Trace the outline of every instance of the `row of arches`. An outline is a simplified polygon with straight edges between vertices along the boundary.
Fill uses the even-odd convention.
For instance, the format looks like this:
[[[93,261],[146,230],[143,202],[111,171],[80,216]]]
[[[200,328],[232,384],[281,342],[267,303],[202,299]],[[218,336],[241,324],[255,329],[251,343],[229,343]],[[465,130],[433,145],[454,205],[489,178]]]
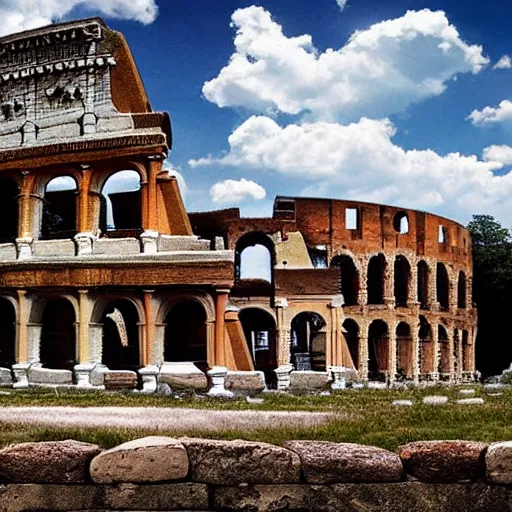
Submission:
[[[433,271],[424,259],[417,262],[417,291],[411,290],[412,280],[412,272],[411,265],[405,255],[396,255],[393,264],[393,294],[396,307],[406,307],[410,298],[414,297],[420,304],[420,309],[428,309],[431,301],[431,295],[435,296],[435,301],[439,303],[441,310],[450,310],[450,280],[446,266],[441,262],[437,262],[435,270],[435,295],[429,290],[430,284],[429,274]],[[256,232],[243,235],[237,242],[235,252],[235,277],[238,281],[244,279],[258,279],[273,283],[273,269],[275,265],[275,250],[273,241],[265,234]],[[360,272],[351,256],[345,254],[336,256],[331,261],[330,266],[340,268],[340,285],[346,306],[360,305]],[[384,254],[377,254],[370,258],[367,268],[366,290],[367,294],[367,304],[373,305],[384,304],[386,276],[388,263]],[[464,310],[467,306],[467,279],[464,271],[459,271],[457,278],[457,307]]]
[[[100,216],[99,227],[102,233],[115,232],[140,231],[142,227],[142,210],[141,179],[139,173],[133,170],[119,170],[109,175],[99,188],[100,202]],[[41,211],[34,216],[40,219],[39,234],[39,239],[70,239],[79,231],[78,220],[78,201],[79,187],[76,176],[70,175],[61,175],[53,178],[49,178],[40,191],[41,203]],[[3,177],[0,181],[0,214],[3,220],[0,226],[0,243],[13,243],[18,236],[19,230],[19,199],[21,190],[17,181],[13,178]]]

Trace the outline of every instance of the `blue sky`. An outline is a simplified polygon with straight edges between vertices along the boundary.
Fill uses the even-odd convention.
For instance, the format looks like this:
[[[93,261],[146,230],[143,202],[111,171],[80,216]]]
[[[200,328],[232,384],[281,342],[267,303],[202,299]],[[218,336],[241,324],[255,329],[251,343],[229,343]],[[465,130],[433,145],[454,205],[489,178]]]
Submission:
[[[508,2],[409,1],[337,0],[200,1],[164,0],[96,0],[67,2],[65,9],[58,0],[0,0],[0,32],[4,34],[54,21],[93,15],[104,16],[109,26],[124,33],[135,56],[154,109],[171,113],[175,145],[168,161],[186,181],[186,204],[191,211],[240,206],[245,216],[269,215],[275,194],[320,196],[377,201],[426,210],[467,222],[473,213],[489,213],[511,228],[509,201],[512,193],[512,91],[511,39],[509,25],[512,9]]]

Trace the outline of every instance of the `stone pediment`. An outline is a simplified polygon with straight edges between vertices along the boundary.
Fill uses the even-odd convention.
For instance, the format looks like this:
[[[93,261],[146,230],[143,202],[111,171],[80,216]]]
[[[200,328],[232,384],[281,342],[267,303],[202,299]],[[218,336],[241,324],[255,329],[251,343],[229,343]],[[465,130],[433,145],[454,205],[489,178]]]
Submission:
[[[37,153],[34,147],[56,144],[94,142],[106,138],[130,136],[156,136],[161,141],[163,134],[164,145],[170,145],[170,129],[168,121],[162,123],[162,114],[152,114],[141,80],[126,42],[120,34],[109,29],[101,19],[94,18],[68,23],[53,25],[40,29],[0,38],[0,150],[7,151],[32,147],[32,153]],[[141,123],[141,113],[147,118],[156,117]],[[128,101],[118,91],[124,88]],[[119,100],[121,108],[116,105],[116,87]],[[11,158],[3,153],[3,160]]]

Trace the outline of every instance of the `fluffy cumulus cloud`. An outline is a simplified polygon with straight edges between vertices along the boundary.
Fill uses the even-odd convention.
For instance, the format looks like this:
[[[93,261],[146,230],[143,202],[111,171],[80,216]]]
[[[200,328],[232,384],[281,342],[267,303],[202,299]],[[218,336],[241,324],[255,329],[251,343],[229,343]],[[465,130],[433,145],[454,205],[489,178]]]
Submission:
[[[253,116],[232,133],[229,139],[230,150],[222,157],[190,161],[191,166],[216,164],[285,174],[304,183],[303,195],[340,197],[396,204],[432,210],[467,221],[472,213],[484,211],[504,216],[512,189],[512,172],[499,176],[493,172],[504,167],[500,161],[483,161],[473,155],[469,156],[453,153],[442,156],[431,150],[405,150],[392,141],[396,129],[388,119],[376,120],[364,118],[357,122],[345,125],[329,122],[314,122],[282,127],[268,116]]]
[[[509,55],[504,55],[494,64],[493,68],[494,70],[501,69],[508,69],[512,68],[512,61]]]
[[[485,148],[483,152],[483,159],[487,161],[493,161],[500,162],[505,165],[512,165],[512,147],[507,145],[492,145]]]
[[[270,13],[261,7],[253,6],[234,11],[231,25],[236,29],[235,50],[227,64],[216,77],[204,84],[203,93],[207,99],[221,107],[245,107],[261,113],[276,113],[296,114],[307,112],[312,120],[356,120],[363,115],[371,117],[383,117],[406,109],[408,105],[442,93],[450,80],[460,73],[477,73],[490,61],[483,55],[481,46],[468,44],[462,40],[456,28],[450,24],[444,12],[431,10],[409,11],[402,17],[377,23],[365,30],[356,31],[340,49],[328,49],[322,52],[315,48],[311,36],[306,34],[293,37],[285,35],[281,26],[273,20]]]
[[[158,8],[154,0],[23,0],[0,0],[0,35],[5,35],[21,31],[40,27],[59,20],[69,14],[77,6],[85,9],[92,14],[123,19],[131,19],[147,24],[154,21],[158,13]]]
[[[265,198],[266,192],[264,188],[255,182],[253,181],[242,178],[241,180],[236,180],[228,179],[217,183],[212,186],[210,190],[210,197],[214,203],[235,204],[247,199],[261,200]]]
[[[471,121],[476,126],[481,126],[508,121],[512,119],[512,101],[506,100],[502,100],[497,107],[487,106],[481,110],[474,109],[467,119]]]
[[[347,5],[348,1],[349,0],[336,0],[336,2],[339,7],[341,11],[343,11]]]

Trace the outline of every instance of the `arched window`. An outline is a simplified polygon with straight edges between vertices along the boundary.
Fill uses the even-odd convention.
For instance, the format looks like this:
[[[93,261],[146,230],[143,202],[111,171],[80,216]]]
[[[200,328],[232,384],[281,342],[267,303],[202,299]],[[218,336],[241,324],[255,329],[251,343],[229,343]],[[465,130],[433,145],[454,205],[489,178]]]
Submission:
[[[367,289],[368,291],[368,304],[384,304],[384,286],[386,262],[384,255],[380,254],[371,258],[368,265]]]
[[[358,305],[359,286],[360,288],[359,275],[355,265],[351,257],[347,255],[340,255],[335,257],[331,261],[331,267],[337,267],[340,269],[341,291],[344,298],[344,305],[349,306]]]
[[[434,370],[434,353],[432,332],[432,328],[424,316],[419,317],[420,322],[419,331],[420,359],[420,373],[424,376],[433,372]]]
[[[407,213],[403,211],[396,213],[393,220],[393,226],[395,231],[400,234],[407,234],[409,231],[409,222]]]
[[[360,331],[358,324],[354,320],[350,319],[346,319],[343,323],[343,333],[352,359],[353,365],[355,370],[358,370],[360,362],[359,359],[359,353]]]
[[[400,322],[396,329],[397,351],[397,372],[399,377],[403,378],[412,379],[413,377],[413,363],[414,357],[413,352],[411,330],[410,326],[404,322]]]
[[[401,307],[407,306],[409,291],[410,278],[411,270],[410,265],[406,257],[400,255],[396,257],[394,265],[394,291],[396,306]]]
[[[463,309],[467,308],[466,307],[466,277],[464,272],[460,270],[458,277],[458,297],[457,301],[458,305],[458,308]]]
[[[59,369],[72,370],[76,362],[76,319],[75,310],[72,304],[66,299],[62,298],[52,300],[47,303],[42,314],[42,324],[40,348],[40,360],[44,367],[52,369]]]
[[[60,176],[49,181],[45,189],[43,208],[43,216],[41,230],[41,235],[42,239],[66,239],[73,238],[77,231],[76,227],[77,215],[77,184],[74,178],[70,176]]]
[[[16,362],[15,357],[16,333],[16,314],[14,306],[8,299],[0,298],[0,367],[9,368]]]
[[[274,319],[268,312],[258,308],[246,308],[239,312],[239,318],[243,328],[246,341],[253,358],[255,370],[263,371],[268,386],[275,387],[276,383],[276,379],[274,370],[277,368],[276,349],[276,327]]]
[[[0,243],[13,243],[18,235],[18,201],[19,189],[18,184],[14,180],[7,178],[0,178],[0,217],[2,221],[0,224]]]
[[[168,362],[194,362],[201,370],[205,371],[208,367],[207,358],[207,333],[206,322],[207,316],[203,306],[199,302],[191,300],[185,300],[174,305],[170,310],[165,319],[165,325],[164,360]]]
[[[275,254],[274,243],[266,234],[259,232],[251,232],[242,236],[237,242],[235,250],[235,277],[238,281],[243,280],[255,280],[273,283],[273,270],[275,263]]]
[[[442,263],[437,263],[436,282],[436,293],[437,301],[439,302],[441,310],[447,311],[449,308],[449,280],[447,271],[445,265]]]
[[[417,264],[417,298],[421,309],[428,309],[429,301],[428,295],[429,271],[427,263],[422,260]]]
[[[103,233],[114,236],[135,236],[139,234],[142,228],[142,201],[140,177],[138,173],[132,170],[122,170],[111,175],[106,181],[103,186],[101,194],[101,203],[100,228]]]
[[[368,352],[369,356],[368,365],[368,378],[371,380],[376,380],[385,381],[388,369],[389,347],[389,333],[387,324],[381,320],[375,320],[370,324],[368,336]]]
[[[124,299],[115,300],[108,304],[104,311],[101,322],[103,326],[103,340],[102,363],[107,366],[110,370],[130,370],[135,371],[140,367],[139,328],[139,315],[136,307],[131,301]]]
[[[448,341],[448,337],[447,332],[444,326],[440,325],[438,327],[438,338],[440,355],[439,362],[438,372],[442,375],[449,375],[450,371],[450,353]]]
[[[326,345],[325,321],[319,314],[311,312],[303,312],[294,317],[291,323],[291,342],[290,346],[292,363],[296,370],[317,371],[325,371],[326,367],[325,353]]]

